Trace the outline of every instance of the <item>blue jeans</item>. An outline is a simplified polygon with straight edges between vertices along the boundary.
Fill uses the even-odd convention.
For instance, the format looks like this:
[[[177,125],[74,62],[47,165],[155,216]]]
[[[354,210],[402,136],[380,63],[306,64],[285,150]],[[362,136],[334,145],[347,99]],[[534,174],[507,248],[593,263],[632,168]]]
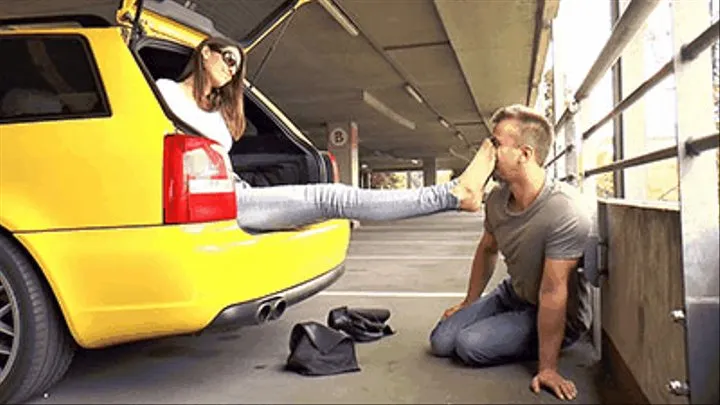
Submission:
[[[392,220],[403,219],[458,209],[460,202],[450,191],[457,181],[452,181],[444,184],[408,190],[389,190],[363,189],[339,183],[296,185],[286,185],[266,187],[251,187],[246,181],[236,180],[237,220],[242,229],[264,231],[290,229],[330,219],[340,218],[362,220]]]
[[[441,357],[456,357],[467,365],[478,366],[488,366],[516,361],[537,360],[538,352],[537,323],[537,307],[516,296],[509,279],[505,279],[493,291],[477,300],[469,306],[462,309],[446,319],[440,321],[431,333],[430,340],[432,353]],[[578,337],[567,329],[562,346],[567,347],[576,341]]]

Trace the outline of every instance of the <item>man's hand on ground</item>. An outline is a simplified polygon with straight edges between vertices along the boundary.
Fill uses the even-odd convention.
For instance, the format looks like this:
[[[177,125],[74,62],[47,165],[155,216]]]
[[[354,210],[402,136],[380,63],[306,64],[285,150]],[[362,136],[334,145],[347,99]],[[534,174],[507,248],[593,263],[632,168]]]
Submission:
[[[556,371],[547,369],[541,371],[532,379],[531,386],[532,389],[536,394],[540,392],[541,387],[546,387],[555,393],[556,396],[562,400],[571,400],[576,398],[577,394],[577,390],[573,382],[564,378]]]
[[[453,315],[456,312],[465,307],[469,305],[464,299],[463,301],[445,310],[443,314],[442,319],[446,319]]]

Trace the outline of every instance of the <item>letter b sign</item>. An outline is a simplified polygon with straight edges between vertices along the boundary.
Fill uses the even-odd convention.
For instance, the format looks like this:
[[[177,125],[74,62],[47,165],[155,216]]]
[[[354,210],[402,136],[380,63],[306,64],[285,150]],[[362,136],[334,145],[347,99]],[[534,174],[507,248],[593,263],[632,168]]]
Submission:
[[[349,137],[347,133],[344,129],[340,128],[334,128],[330,134],[330,142],[335,146],[341,146],[345,145],[348,141]]]

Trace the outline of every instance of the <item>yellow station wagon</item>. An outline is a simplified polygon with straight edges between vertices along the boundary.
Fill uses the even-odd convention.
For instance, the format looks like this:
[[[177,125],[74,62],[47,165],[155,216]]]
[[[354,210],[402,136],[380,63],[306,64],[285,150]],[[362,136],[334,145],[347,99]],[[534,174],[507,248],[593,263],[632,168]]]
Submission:
[[[238,228],[232,175],[256,176],[260,185],[332,182],[320,151],[254,86],[248,87],[245,104],[249,130],[226,157],[209,147],[210,141],[171,114],[153,83],[160,78],[176,78],[189,58],[193,47],[208,35],[217,35],[211,21],[174,2],[124,0],[114,22],[91,16],[55,16],[0,20],[0,222],[0,402],[21,402],[53,386],[66,372],[76,347],[99,348],[126,342],[261,323],[281,316],[286,307],[309,297],[333,283],[343,272],[350,232],[349,220],[333,220],[293,231],[254,233]],[[285,1],[242,46],[249,51],[305,1]],[[206,182],[201,194],[188,184]],[[183,165],[184,159],[192,155],[194,166]],[[208,183],[207,173],[215,171],[214,181]]]

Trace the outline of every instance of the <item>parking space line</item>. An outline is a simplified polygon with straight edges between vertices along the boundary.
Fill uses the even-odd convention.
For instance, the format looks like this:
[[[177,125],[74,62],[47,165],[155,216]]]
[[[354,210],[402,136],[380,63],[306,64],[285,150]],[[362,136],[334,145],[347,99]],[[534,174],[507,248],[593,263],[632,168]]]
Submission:
[[[318,293],[318,295],[327,296],[352,297],[376,297],[399,298],[464,298],[467,294],[463,292],[423,292],[401,291],[323,291]]]
[[[459,223],[424,223],[422,224],[419,223],[415,224],[406,225],[396,224],[366,224],[356,228],[356,232],[360,232],[364,230],[408,230],[423,231],[427,230],[433,232],[440,228],[443,229],[453,228],[455,231],[463,233],[481,233],[483,229],[482,226],[477,227]]]
[[[368,256],[358,255],[348,255],[347,258],[349,260],[401,260],[405,261],[430,260],[472,260],[474,256],[408,256],[390,255],[386,256],[372,255]]]
[[[474,240],[443,241],[425,240],[379,240],[375,239],[373,240],[352,240],[350,245],[404,245],[429,244],[446,246],[469,245],[477,245],[478,242]]]

